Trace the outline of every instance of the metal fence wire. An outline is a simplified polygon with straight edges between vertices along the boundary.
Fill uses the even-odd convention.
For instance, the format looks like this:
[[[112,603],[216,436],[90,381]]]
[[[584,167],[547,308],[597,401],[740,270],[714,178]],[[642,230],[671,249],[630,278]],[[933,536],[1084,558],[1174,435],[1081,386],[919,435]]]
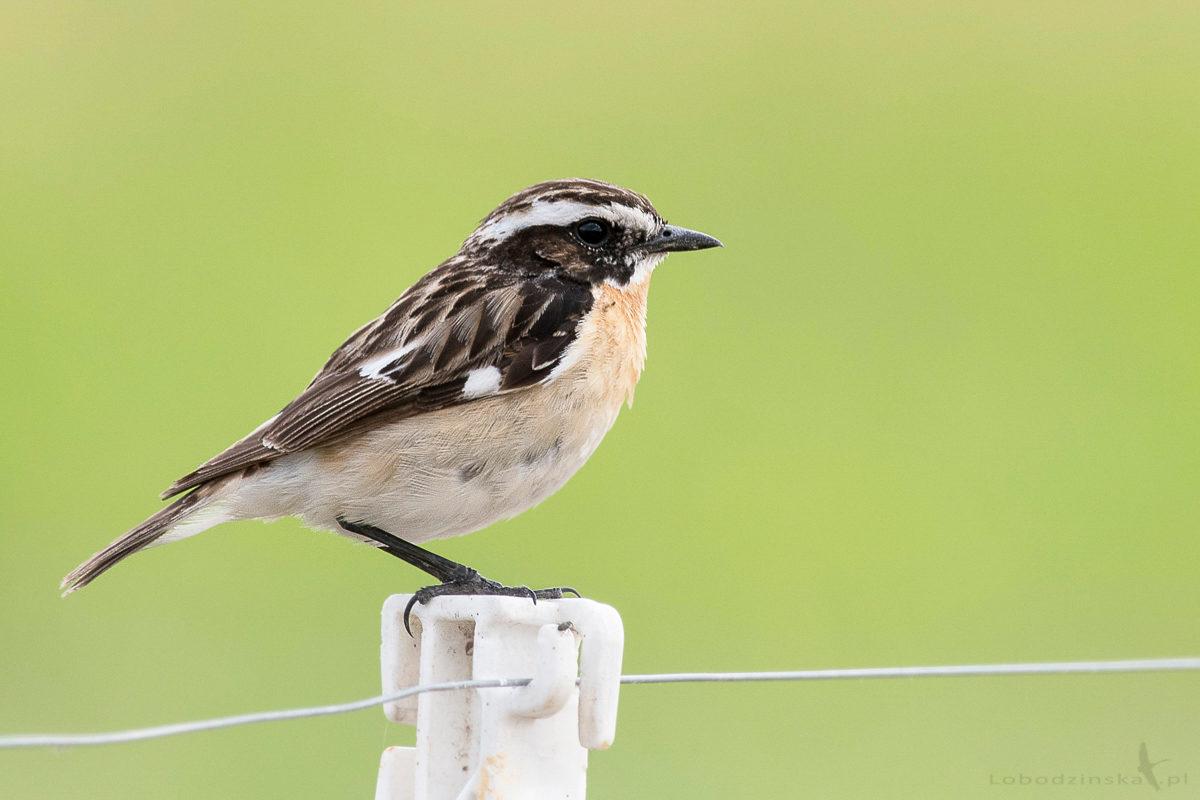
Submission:
[[[920,678],[975,677],[1200,671],[1200,656],[1156,659],[924,666],[828,669],[762,672],[680,673],[623,675],[620,682],[625,685],[688,683],[727,683]],[[398,691],[345,703],[253,713],[109,732],[76,734],[24,734],[0,736],[0,749],[46,747],[59,748],[119,744],[259,723],[274,722],[350,713],[428,692],[443,692],[470,689],[498,689],[527,686],[532,678],[453,681],[408,687]]]

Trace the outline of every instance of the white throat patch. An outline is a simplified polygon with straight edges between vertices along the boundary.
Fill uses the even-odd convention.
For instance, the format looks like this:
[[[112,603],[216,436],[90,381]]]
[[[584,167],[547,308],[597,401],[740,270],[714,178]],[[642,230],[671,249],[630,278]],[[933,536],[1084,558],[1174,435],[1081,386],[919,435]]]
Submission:
[[[627,286],[636,286],[648,281],[655,267],[661,263],[666,257],[667,253],[655,253],[642,258],[636,267],[633,274],[628,282]],[[612,283],[612,280],[606,282]]]

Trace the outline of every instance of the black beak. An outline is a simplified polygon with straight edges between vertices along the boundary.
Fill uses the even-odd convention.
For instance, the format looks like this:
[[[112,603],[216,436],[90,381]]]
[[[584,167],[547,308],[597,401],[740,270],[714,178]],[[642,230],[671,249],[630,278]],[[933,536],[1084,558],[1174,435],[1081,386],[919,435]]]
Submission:
[[[660,230],[657,236],[640,245],[640,249],[649,253],[660,253],[698,250],[716,247],[723,247],[722,243],[716,238],[700,232],[671,225],[664,225]]]

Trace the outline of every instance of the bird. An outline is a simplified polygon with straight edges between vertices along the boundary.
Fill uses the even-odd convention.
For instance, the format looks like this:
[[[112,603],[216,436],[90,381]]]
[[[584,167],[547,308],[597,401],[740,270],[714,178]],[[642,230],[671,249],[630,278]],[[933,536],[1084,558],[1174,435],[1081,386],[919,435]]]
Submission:
[[[494,594],[559,599],[568,586],[539,590],[506,586],[420,546],[429,541],[473,532],[532,508],[562,487],[586,462],[632,397],[646,358],[646,301],[651,274],[669,253],[724,246],[711,235],[668,224],[643,194],[603,181],[576,178],[541,182],[514,194],[488,214],[453,255],[415,282],[382,314],[353,333],[330,357],[305,389],[272,418],[171,485],[161,496],[174,501],[100,550],[62,579],[63,595],[75,592],[135,552],[194,535],[226,521],[296,517],[311,528],[331,531],[378,548],[432,575],[440,583],[419,589],[408,606],[445,594]]]
[[[1163,759],[1151,762],[1148,755],[1148,749],[1146,743],[1142,742],[1139,749],[1139,757],[1138,772],[1142,774],[1146,779],[1148,784],[1156,790],[1160,788],[1153,769],[1159,764],[1163,763],[1170,759]]]

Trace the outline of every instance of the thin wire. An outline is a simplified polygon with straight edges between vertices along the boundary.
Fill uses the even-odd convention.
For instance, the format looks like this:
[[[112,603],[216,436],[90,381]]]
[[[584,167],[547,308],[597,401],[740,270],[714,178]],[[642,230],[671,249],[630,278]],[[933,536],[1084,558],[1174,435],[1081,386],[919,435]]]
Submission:
[[[517,679],[464,680],[410,687],[387,694],[341,704],[251,713],[211,719],[94,734],[33,734],[0,737],[0,749],[9,748],[89,746],[131,742],[258,723],[334,715],[366,709],[418,694],[470,688],[518,687],[530,684],[531,678]]]
[[[1021,675],[1038,674],[1121,673],[1200,670],[1200,658],[1173,658],[1136,660],[960,665],[860,668],[746,673],[690,673],[631,675],[622,676],[621,684],[657,684],[662,683],[807,681],[841,679],[851,679]]]
[[[975,676],[1043,675],[1190,671],[1200,670],[1200,658],[1178,658],[1134,660],[859,668],[762,672],[645,674],[621,676],[620,682],[627,685],[681,683],[802,681],[822,680]],[[519,687],[532,683],[530,678],[512,679],[464,680],[410,687],[387,694],[347,703],[256,713],[96,734],[31,734],[0,737],[0,749],[13,748],[89,746],[131,742],[243,725],[341,714],[366,709],[422,693],[469,689]]]

